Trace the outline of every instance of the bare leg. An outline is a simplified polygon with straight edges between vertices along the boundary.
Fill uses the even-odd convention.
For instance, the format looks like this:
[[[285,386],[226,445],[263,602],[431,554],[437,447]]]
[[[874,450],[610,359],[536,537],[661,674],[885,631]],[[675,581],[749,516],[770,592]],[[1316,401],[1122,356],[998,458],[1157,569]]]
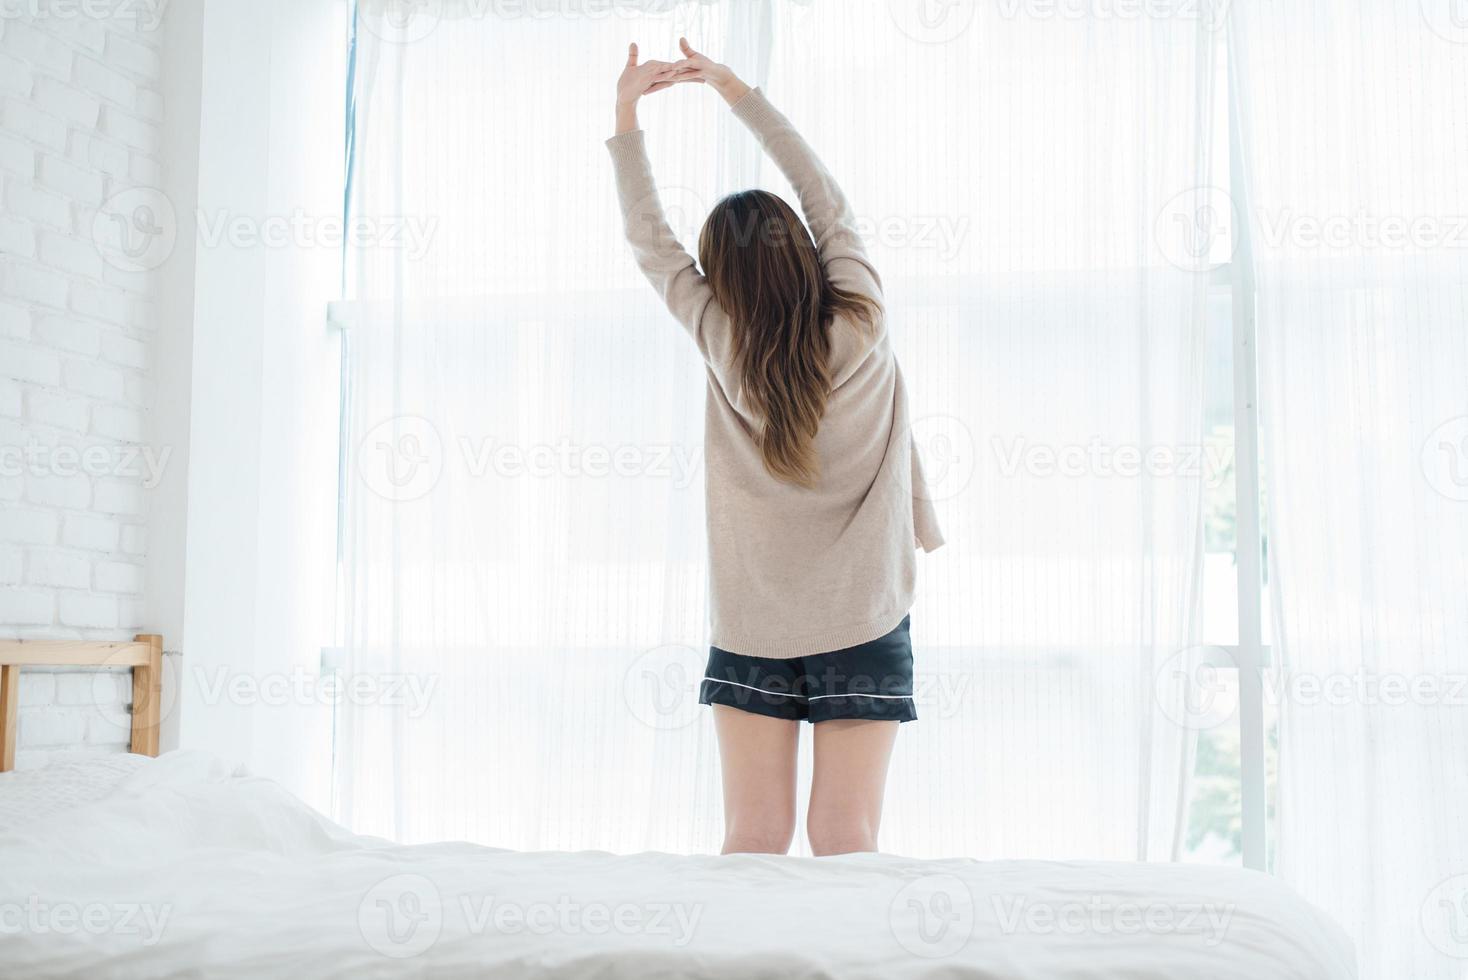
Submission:
[[[886,778],[899,723],[889,720],[838,719],[814,723],[814,773],[807,820],[807,831],[813,853],[819,856],[876,850]]]
[[[769,717],[718,704],[713,706],[720,753],[725,819],[725,836],[722,853],[787,853],[794,836],[796,809],[796,781],[799,722]]]

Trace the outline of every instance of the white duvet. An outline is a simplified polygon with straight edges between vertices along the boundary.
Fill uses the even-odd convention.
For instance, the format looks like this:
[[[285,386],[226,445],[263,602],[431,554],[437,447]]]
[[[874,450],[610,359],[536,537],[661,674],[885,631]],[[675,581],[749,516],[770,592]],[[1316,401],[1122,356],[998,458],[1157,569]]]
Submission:
[[[0,775],[0,954],[4,977],[596,977],[1088,978],[1343,979],[1355,976],[1350,942],[1335,925],[1272,878],[1256,873],[1167,864],[931,861],[872,855],[826,859],[508,852],[462,843],[402,846],[349,834],[266,780],[244,775],[205,755],[177,753],[104,772],[112,788],[56,793],[54,779],[77,780],[77,773]]]

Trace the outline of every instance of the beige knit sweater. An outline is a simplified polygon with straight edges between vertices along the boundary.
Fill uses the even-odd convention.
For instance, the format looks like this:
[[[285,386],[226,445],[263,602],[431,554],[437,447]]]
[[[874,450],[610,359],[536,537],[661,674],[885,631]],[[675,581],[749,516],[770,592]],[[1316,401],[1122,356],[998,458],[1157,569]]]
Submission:
[[[753,434],[760,423],[742,400],[732,355],[731,324],[691,257],[680,245],[663,215],[640,129],[608,139],[628,239],[641,270],[694,339],[708,367],[705,424],[706,488],[713,646],[740,654],[780,659],[832,651],[877,639],[897,626],[913,604],[916,544],[929,552],[943,543],[912,444],[904,380],[889,343],[884,314],[875,333],[838,320],[830,325],[832,391],[815,442],[820,468],[819,484],[811,490],[776,480],[765,468]],[[881,283],[866,254],[844,196],[809,146],[757,88],[732,106],[794,187],[830,282],[882,302]]]

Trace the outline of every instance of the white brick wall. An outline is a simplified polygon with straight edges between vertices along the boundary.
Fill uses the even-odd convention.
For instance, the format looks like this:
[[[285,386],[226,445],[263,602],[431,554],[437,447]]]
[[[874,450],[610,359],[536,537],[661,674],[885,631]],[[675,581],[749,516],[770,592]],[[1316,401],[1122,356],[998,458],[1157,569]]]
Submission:
[[[101,255],[91,235],[97,211],[115,193],[159,180],[161,97],[159,87],[161,32],[127,14],[136,3],[22,3],[0,18],[0,375],[0,635],[113,639],[142,630],[148,471],[127,452],[144,440],[152,390],[152,346],[157,294],[153,276],[116,268]],[[115,751],[127,743],[128,679],[123,671],[27,671],[22,675],[19,766],[37,765],[55,752],[87,748]]]
[[[23,671],[19,695],[22,728],[21,745],[17,753],[16,768],[30,768],[41,765],[60,754],[79,751],[100,752],[126,751],[130,727],[131,683],[129,673],[121,668],[93,671]]]

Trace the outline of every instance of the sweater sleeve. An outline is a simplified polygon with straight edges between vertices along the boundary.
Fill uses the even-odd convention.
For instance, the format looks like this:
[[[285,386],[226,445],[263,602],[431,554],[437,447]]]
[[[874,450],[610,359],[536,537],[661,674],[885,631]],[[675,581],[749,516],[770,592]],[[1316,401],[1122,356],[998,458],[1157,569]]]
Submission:
[[[913,517],[916,545],[926,552],[931,552],[942,546],[945,542],[937,517],[936,510],[930,498],[915,439],[910,446],[911,458],[911,478]]]
[[[855,225],[855,218],[841,189],[811,148],[790,123],[765,97],[761,89],[753,88],[731,108],[757,138],[796,192],[829,280],[837,286],[881,302],[882,298],[880,278],[870,260]]]
[[[707,281],[697,270],[694,258],[683,248],[666,219],[647,157],[643,130],[635,130],[609,138],[605,143],[611,155],[627,241],[631,244],[637,264],[677,320],[690,332],[706,360],[713,360],[721,343],[714,335],[718,309]]]

